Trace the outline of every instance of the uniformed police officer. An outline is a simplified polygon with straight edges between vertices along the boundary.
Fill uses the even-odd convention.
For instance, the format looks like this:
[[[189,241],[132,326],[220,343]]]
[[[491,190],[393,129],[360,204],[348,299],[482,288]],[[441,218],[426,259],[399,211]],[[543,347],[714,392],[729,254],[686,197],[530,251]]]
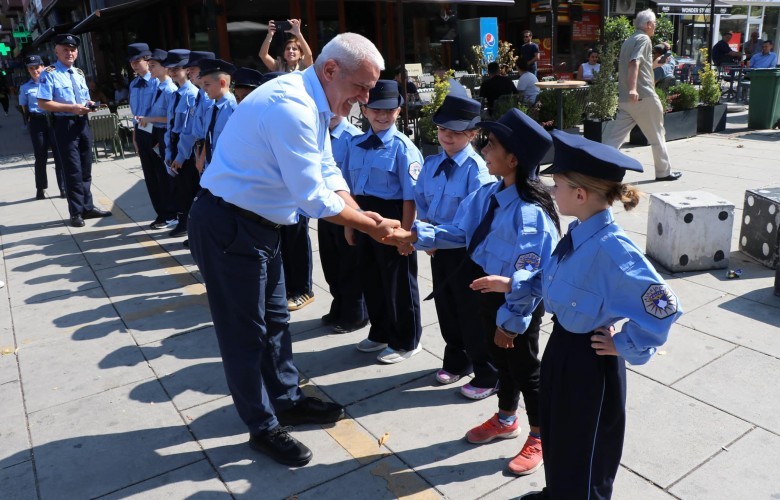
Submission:
[[[110,216],[111,212],[102,210],[94,206],[91,192],[92,142],[87,115],[94,104],[89,98],[89,92],[82,70],[73,66],[78,54],[79,38],[71,34],[62,34],[55,37],[57,63],[47,67],[40,77],[38,95],[38,106],[43,110],[52,112],[54,116],[54,130],[57,146],[63,166],[71,225],[75,227],[83,227],[86,219]]]
[[[237,103],[240,103],[246,96],[263,83],[263,74],[253,68],[240,67],[233,75],[234,90],[233,91]]]
[[[48,124],[51,118],[47,112],[39,108],[37,99],[39,78],[44,68],[40,55],[33,55],[25,58],[24,62],[31,77],[29,81],[21,85],[19,95],[19,103],[25,116],[33,146],[35,158],[35,171],[36,199],[45,199],[45,191],[48,187],[48,178],[46,169],[49,148],[51,147],[55,164],[55,172],[61,199],[66,197],[66,188],[60,158],[54,140],[53,128]]]
[[[230,91],[231,76],[236,70],[235,66],[220,59],[208,59],[201,61],[199,77],[205,91],[210,99],[209,106],[206,110],[203,124],[205,132],[204,145],[196,162],[197,169],[202,172],[210,163],[220,135],[237,104],[234,96]]]

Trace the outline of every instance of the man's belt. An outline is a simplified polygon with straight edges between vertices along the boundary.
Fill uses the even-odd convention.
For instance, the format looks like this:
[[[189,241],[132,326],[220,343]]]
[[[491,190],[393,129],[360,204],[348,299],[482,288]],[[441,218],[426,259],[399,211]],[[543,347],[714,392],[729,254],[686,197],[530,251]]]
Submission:
[[[219,205],[225,206],[244,218],[249,220],[274,229],[279,229],[282,225],[273,222],[251,211],[242,208],[228,202],[223,199],[222,198],[211,193],[206,189],[203,190],[213,197]]]

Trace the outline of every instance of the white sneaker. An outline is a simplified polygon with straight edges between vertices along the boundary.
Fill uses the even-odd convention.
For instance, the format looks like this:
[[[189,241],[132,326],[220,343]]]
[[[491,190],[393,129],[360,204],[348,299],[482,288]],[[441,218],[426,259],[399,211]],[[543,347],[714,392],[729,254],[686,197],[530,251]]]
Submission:
[[[413,351],[396,350],[388,347],[376,358],[379,361],[386,364],[392,364],[401,362],[420,352],[422,348],[421,344],[419,344]]]
[[[358,343],[356,347],[359,351],[364,352],[373,352],[381,350],[387,348],[387,343],[381,343],[372,341],[367,338]]]
[[[3,288],[5,285],[6,284],[2,281],[0,281],[0,288]]]

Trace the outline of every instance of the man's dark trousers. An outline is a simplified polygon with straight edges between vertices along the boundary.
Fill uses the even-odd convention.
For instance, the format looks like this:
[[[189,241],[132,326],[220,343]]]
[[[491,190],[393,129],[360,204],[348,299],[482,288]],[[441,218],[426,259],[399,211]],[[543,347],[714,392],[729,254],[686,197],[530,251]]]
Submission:
[[[86,116],[54,116],[54,128],[57,148],[61,158],[67,191],[68,209],[71,216],[80,215],[94,208],[91,190],[92,144],[91,134]]]
[[[53,128],[48,125],[48,118],[45,114],[37,113],[31,113],[29,116],[28,127],[34,151],[35,159],[35,166],[34,168],[36,189],[48,189],[48,177],[46,168],[48,159],[48,152],[51,147],[55,164],[55,170],[57,183],[59,190],[63,193],[67,192],[62,171],[61,161],[56,146],[56,140],[54,136]]]
[[[164,177],[168,177],[164,163],[154,148],[155,140],[153,134],[136,128],[135,138],[138,149],[138,153],[144,175],[144,179],[152,206],[157,216],[166,220],[176,219],[176,210],[172,199],[165,200],[163,195],[165,187],[170,181]]]

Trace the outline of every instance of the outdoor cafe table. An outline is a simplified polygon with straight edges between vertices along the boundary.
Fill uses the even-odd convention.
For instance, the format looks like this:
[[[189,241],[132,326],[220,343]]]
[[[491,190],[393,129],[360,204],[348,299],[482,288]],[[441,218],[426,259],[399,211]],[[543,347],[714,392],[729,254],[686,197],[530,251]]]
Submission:
[[[557,112],[555,126],[558,130],[563,128],[563,98],[562,91],[565,90],[579,88],[585,86],[588,82],[575,80],[567,80],[565,81],[544,81],[535,83],[536,86],[543,90],[548,89],[552,89],[556,92]]]

